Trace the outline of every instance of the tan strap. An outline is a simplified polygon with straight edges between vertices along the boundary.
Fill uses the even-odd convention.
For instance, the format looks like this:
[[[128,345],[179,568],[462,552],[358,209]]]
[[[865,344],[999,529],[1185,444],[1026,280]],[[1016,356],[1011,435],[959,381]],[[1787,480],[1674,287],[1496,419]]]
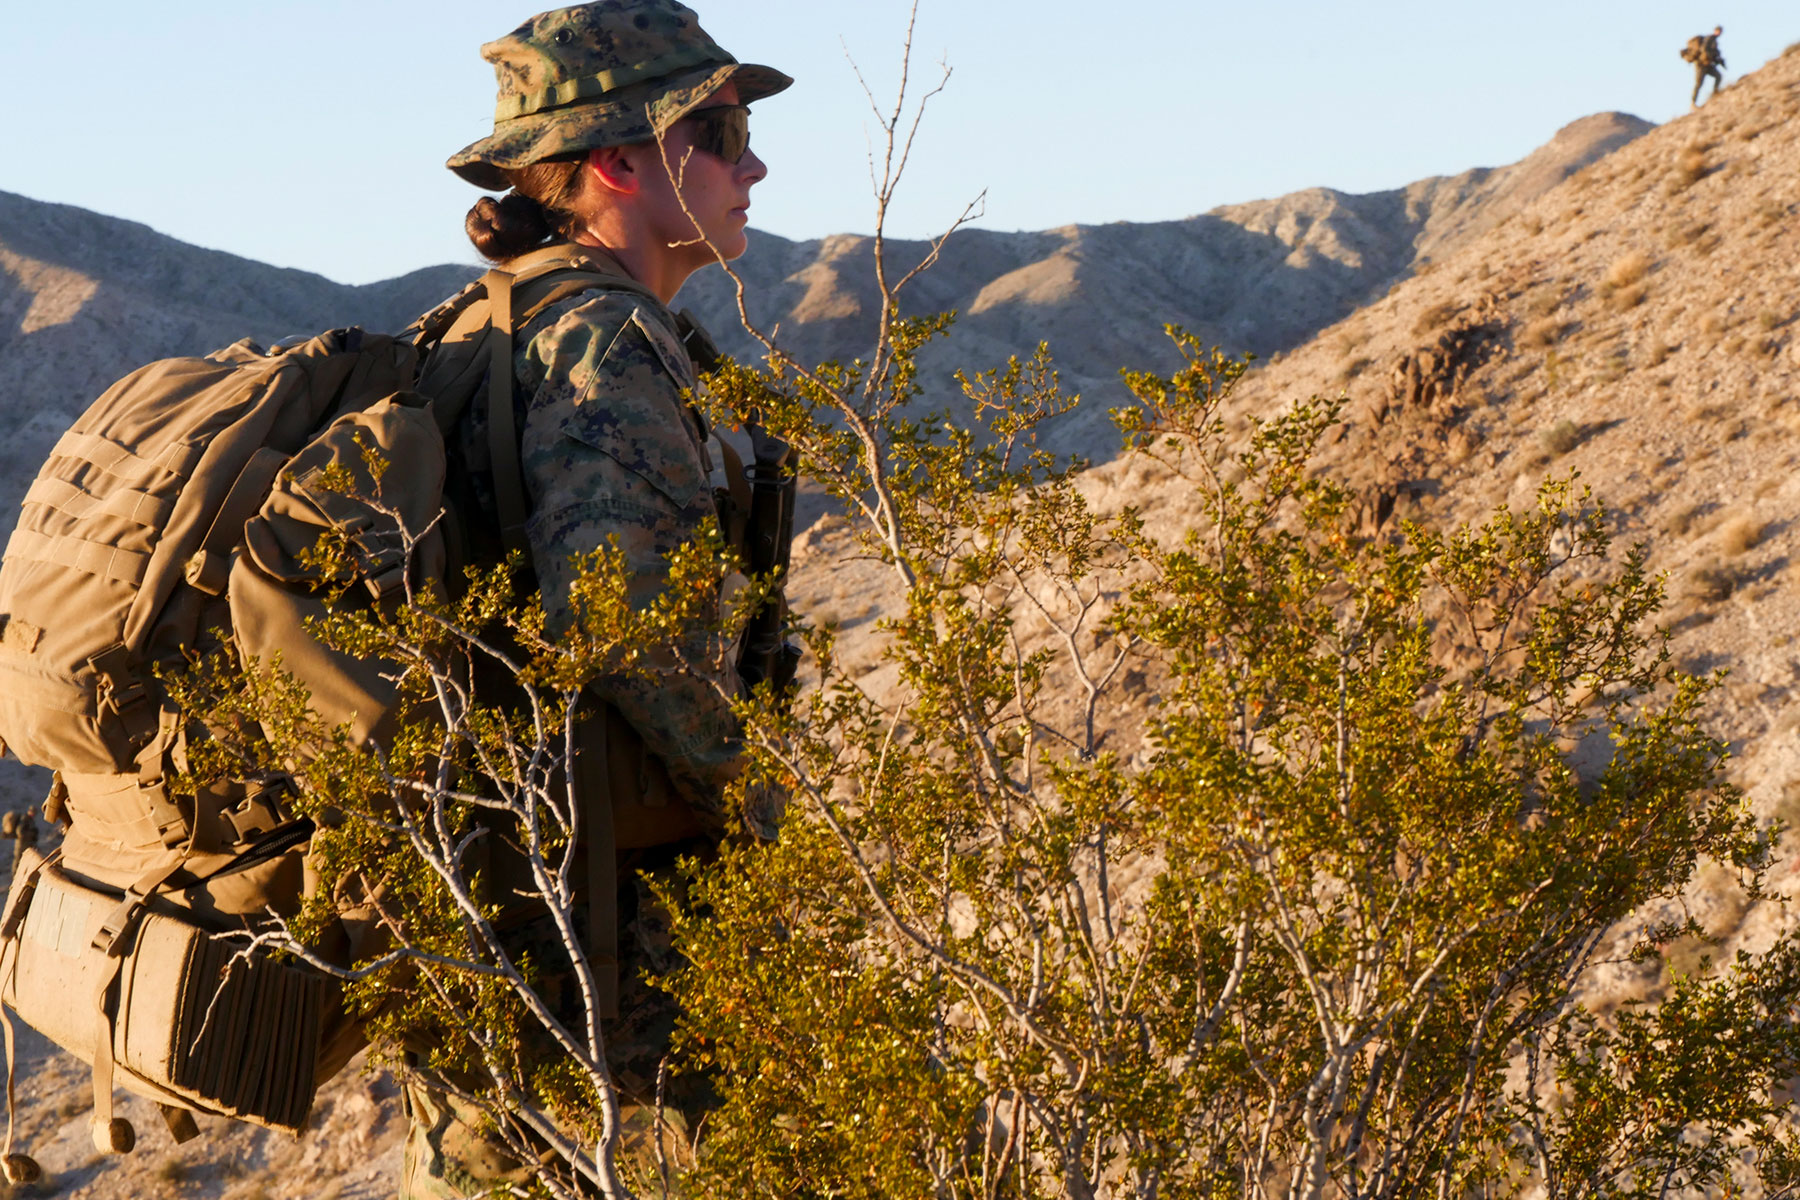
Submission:
[[[514,276],[516,325],[521,329],[548,308],[566,299],[591,291],[624,292],[661,303],[652,292],[626,277],[574,268],[554,271],[549,270]]]
[[[449,328],[481,297],[481,284],[477,279],[433,308],[419,315],[397,336],[400,341],[409,341],[421,347],[438,341]]]
[[[16,1095],[15,1091],[16,1061],[15,1031],[11,1014],[4,1004],[0,1004],[0,1030],[3,1030],[6,1073],[6,1091],[7,1119],[3,1158],[10,1160],[14,1151],[16,1112]],[[16,972],[18,939],[15,935],[0,943],[0,982],[0,991],[11,991],[15,985],[13,978]]]
[[[611,255],[593,248],[561,243],[547,246],[510,260],[506,271],[513,276],[515,330],[521,330],[552,305],[588,291],[624,292],[647,299],[662,307],[662,302],[651,289],[631,277]]]
[[[134,928],[150,900],[193,853],[195,839],[191,834],[180,856],[151,870],[130,887],[114,911],[104,920],[93,940],[93,947],[107,955],[110,965],[102,974],[92,999],[97,1023],[92,1068],[94,1107],[91,1123],[94,1145],[103,1153],[129,1151],[128,1126],[115,1125],[113,1101],[114,1051],[114,1023],[107,996],[119,978]]]
[[[490,354],[487,418],[491,469],[505,550],[530,553],[525,529],[527,514],[513,408],[513,349],[512,274],[494,269],[484,277],[489,304]]]
[[[529,542],[525,528],[529,512],[520,463],[513,395],[514,333],[521,315],[515,312],[515,283],[526,300],[522,320],[526,323],[550,306],[582,292],[602,288],[652,296],[643,286],[623,277],[571,268],[572,259],[564,248],[556,247],[546,257],[527,256],[520,274],[495,269],[482,279],[487,293],[490,353],[487,419],[490,463],[505,549],[529,554]]]
[[[554,275],[557,283],[569,282],[575,286],[564,289],[564,294],[599,289],[630,292],[663,303],[655,293],[630,275],[616,257],[604,249],[567,242],[549,244],[509,260],[506,269],[514,278],[514,289],[522,297],[517,303],[520,327],[547,303],[553,303],[562,296],[547,300],[527,286]]]
[[[171,766],[181,769],[183,763],[174,756],[185,754],[185,732],[182,712],[166,702],[158,711],[156,733],[139,754],[137,760],[138,803],[145,807],[165,847],[174,849],[191,842],[195,831],[202,825],[199,794],[195,799],[196,810],[192,821],[169,794],[167,780]]]
[[[617,851],[613,820],[613,775],[607,727],[610,706],[602,706],[585,714],[577,730],[577,756],[575,771],[580,818],[585,823],[589,920],[588,943],[590,966],[597,986],[600,1015],[609,1020],[619,1016],[619,932]]]
[[[514,278],[517,284],[562,269],[592,269],[598,264],[585,247],[567,241],[548,244],[508,260],[506,269]]]
[[[96,1147],[104,1153],[109,1151],[113,1118],[113,1083],[114,1063],[112,1018],[108,1011],[107,996],[119,975],[124,959],[113,956],[108,970],[103,973],[94,993],[93,1002],[97,1024],[91,1075],[94,1107],[90,1123]]]
[[[123,549],[108,543],[90,541],[68,535],[52,537],[24,528],[16,528],[7,542],[5,558],[16,561],[34,561],[75,570],[102,578],[116,580],[135,587],[143,582],[150,562],[150,555]]]
[[[4,923],[0,923],[0,995],[16,992],[16,975],[20,934],[40,873],[60,856],[59,849],[46,858],[40,858],[23,877],[17,873],[17,862],[7,901]],[[0,1029],[3,1033],[6,1068],[7,1125],[3,1157],[8,1163],[12,1160],[15,1135],[16,1111],[15,1077],[16,1069],[15,1031],[10,1011],[0,1002]]]
[[[160,529],[166,525],[174,509],[173,500],[134,489],[123,488],[104,496],[95,494],[65,480],[45,476],[36,480],[26,494],[21,506],[40,506],[79,520],[96,514],[114,516],[147,528]]]

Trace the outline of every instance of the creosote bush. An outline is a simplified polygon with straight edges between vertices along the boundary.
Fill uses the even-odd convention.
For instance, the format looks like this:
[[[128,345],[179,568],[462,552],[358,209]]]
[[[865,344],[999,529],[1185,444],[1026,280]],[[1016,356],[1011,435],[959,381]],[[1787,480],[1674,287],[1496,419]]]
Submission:
[[[1134,508],[1097,505],[1071,462],[1036,447],[1043,424],[1071,410],[1047,353],[958,378],[966,420],[918,410],[917,352],[952,322],[892,315],[878,360],[804,369],[774,350],[766,369],[727,364],[708,384],[715,417],[755,415],[794,446],[901,597],[877,625],[891,691],[843,669],[829,628],[800,628],[813,653],[805,689],[791,707],[764,688],[739,700],[751,786],[778,785],[790,798],[777,841],[735,839],[668,897],[687,967],[667,982],[686,1009],[670,1070],[705,1074],[719,1102],[669,1175],[615,1163],[620,1115],[594,1008],[552,1008],[537,988],[551,976],[592,983],[572,886],[580,818],[561,786],[582,689],[600,674],[670,670],[697,619],[721,643],[739,615],[708,614],[730,561],[715,541],[680,550],[654,606],[634,609],[618,555],[604,550],[579,564],[574,627],[553,637],[503,569],[317,625],[327,643],[390,663],[409,708],[389,744],[366,747],[320,725],[280,671],[210,665],[182,698],[218,737],[193,746],[195,777],[287,772],[316,821],[319,888],[300,918],[256,938],[340,971],[386,1046],[429,1044],[427,1067],[464,1085],[518,1149],[544,1157],[543,1194],[934,1196],[1607,1196],[1797,1178],[1783,1086],[1800,1061],[1800,961],[1791,942],[1674,980],[1662,999],[1601,1016],[1577,998],[1604,946],[1650,961],[1698,928],[1669,905],[1709,861],[1757,894],[1772,846],[1721,773],[1726,751],[1701,722],[1710,682],[1676,670],[1653,623],[1663,593],[1638,546],[1614,553],[1609,515],[1566,479],[1477,526],[1359,537],[1353,497],[1312,463],[1338,406],[1313,399],[1244,423],[1225,414],[1244,366],[1172,328],[1180,370],[1126,375],[1135,402],[1114,412],[1126,449],[1194,499],[1186,527],[1150,528]],[[315,947],[353,901],[386,933],[347,967]],[[524,901],[561,932],[523,958],[495,930]],[[349,589],[348,545],[325,545],[325,562]],[[515,865],[504,887],[485,868],[503,844]],[[1566,747],[1607,745],[1598,762]]]
[[[568,784],[590,684],[607,677],[659,678],[722,654],[748,613],[742,606],[720,611],[720,585],[736,564],[713,528],[670,554],[661,589],[649,603],[633,603],[635,581],[615,544],[574,561],[570,627],[552,631],[539,598],[516,589],[516,561],[469,571],[440,590],[408,576],[402,595],[372,607],[360,600],[370,538],[397,538],[403,563],[417,560],[422,530],[407,530],[380,493],[380,457],[368,447],[376,494],[347,493],[367,507],[368,521],[328,532],[311,554],[328,609],[308,627],[330,651],[385,664],[395,716],[379,742],[324,724],[306,691],[278,662],[240,662],[228,647],[167,680],[190,725],[189,767],[171,784],[189,796],[227,779],[279,781],[293,815],[313,820],[307,898],[298,913],[276,913],[239,937],[244,949],[288,953],[340,981],[345,1008],[360,1017],[380,1063],[407,1080],[456,1097],[488,1121],[495,1136],[517,1161],[542,1163],[527,1194],[560,1200],[632,1194],[618,1160],[625,1127],[605,1050],[599,961],[585,931],[584,835],[596,814]],[[684,1148],[680,1131],[642,1121],[671,1156]],[[328,469],[313,481],[321,489],[342,490],[348,482]],[[752,605],[767,587],[753,583],[739,598]],[[523,941],[517,931],[529,924],[540,933]]]
[[[960,380],[973,423],[912,411],[911,352],[949,329],[940,321],[898,321],[889,377],[871,389],[865,366],[730,368],[712,386],[723,413],[756,411],[786,438],[859,526],[862,552],[887,565],[901,600],[879,627],[896,687],[875,693],[839,667],[830,635],[811,630],[815,671],[795,710],[747,709],[750,753],[793,797],[777,843],[736,846],[692,875],[676,938],[692,965],[673,984],[689,1012],[681,1045],[687,1068],[710,1071],[723,1101],[688,1187],[693,1195],[1198,1196],[1628,1195],[1793,1174],[1783,1082],[1794,1069],[1800,968],[1791,945],[1674,981],[1667,997],[1601,1018],[1575,998],[1601,947],[1622,928],[1630,954],[1652,960],[1693,925],[1634,917],[1677,895],[1709,860],[1758,889],[1771,845],[1720,773],[1725,750],[1700,724],[1710,682],[1676,671],[1652,622],[1663,593],[1636,547],[1614,555],[1608,515],[1566,480],[1547,484],[1531,509],[1441,533],[1405,521],[1389,540],[1357,537],[1351,496],[1310,464],[1337,408],[1310,400],[1234,434],[1222,414],[1243,366],[1171,330],[1186,365],[1172,375],[1126,374],[1136,402],[1115,412],[1127,449],[1179,477],[1196,504],[1188,528],[1153,533],[1131,508],[1095,504],[1067,464],[1031,447],[1040,423],[1068,409],[1046,355]],[[1127,678],[1157,680],[1140,745],[1114,713]],[[1610,755],[1584,766],[1561,748],[1598,739]]]

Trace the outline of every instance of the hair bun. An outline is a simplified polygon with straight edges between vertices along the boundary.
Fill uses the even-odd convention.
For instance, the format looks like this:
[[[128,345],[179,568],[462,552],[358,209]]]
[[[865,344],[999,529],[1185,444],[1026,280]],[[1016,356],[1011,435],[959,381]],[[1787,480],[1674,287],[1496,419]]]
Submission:
[[[465,229],[472,243],[481,255],[491,260],[502,261],[519,256],[543,244],[554,232],[551,216],[539,202],[515,190],[500,197],[484,196],[473,205],[465,218]]]

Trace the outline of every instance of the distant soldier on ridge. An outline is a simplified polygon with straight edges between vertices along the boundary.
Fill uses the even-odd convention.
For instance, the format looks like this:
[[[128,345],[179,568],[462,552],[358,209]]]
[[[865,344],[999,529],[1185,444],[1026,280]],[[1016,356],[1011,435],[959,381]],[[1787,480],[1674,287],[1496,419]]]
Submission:
[[[1726,64],[1718,45],[1718,39],[1722,32],[1722,26],[1716,26],[1710,35],[1695,35],[1689,39],[1681,55],[1683,60],[1693,62],[1696,72],[1691,107],[1698,107],[1700,93],[1708,75],[1713,79],[1713,96],[1717,93],[1722,81],[1722,69]]]

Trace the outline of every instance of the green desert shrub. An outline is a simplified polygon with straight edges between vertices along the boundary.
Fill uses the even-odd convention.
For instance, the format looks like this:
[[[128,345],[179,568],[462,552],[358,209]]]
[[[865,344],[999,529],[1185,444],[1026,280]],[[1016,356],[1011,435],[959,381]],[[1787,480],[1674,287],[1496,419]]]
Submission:
[[[1308,400],[1235,433],[1223,414],[1243,366],[1172,330],[1185,365],[1173,374],[1127,373],[1136,402],[1115,412],[1129,454],[1155,459],[1195,501],[1185,527],[1151,529],[1130,506],[1096,503],[1066,463],[1030,449],[1038,422],[1067,408],[1046,355],[962,380],[979,425],[909,415],[908,397],[835,369],[731,370],[712,384],[717,403],[770,420],[860,525],[863,551],[886,565],[898,599],[882,623],[883,692],[838,667],[831,638],[811,633],[817,671],[792,713],[751,712],[747,740],[760,770],[792,795],[779,841],[737,845],[693,873],[675,936],[691,965],[679,978],[685,1063],[710,1074],[723,1099],[689,1187],[697,1195],[1042,1196],[1254,1194],[1271,1179],[1293,1195],[1519,1194],[1546,1177],[1599,1181],[1595,1194],[1622,1195],[1644,1177],[1704,1186],[1746,1166],[1729,1128],[1771,1131],[1751,1162],[1778,1178],[1786,1151],[1776,1132],[1796,1051],[1794,949],[1677,979],[1665,999],[1603,1017],[1576,998],[1611,930],[1680,892],[1705,860],[1757,885],[1770,845],[1720,771],[1725,751],[1700,718],[1711,683],[1675,670],[1652,622],[1663,593],[1640,548],[1613,550],[1609,516],[1567,481],[1548,483],[1530,508],[1441,533],[1405,521],[1390,539],[1359,537],[1359,503],[1312,459],[1337,409]],[[1119,717],[1127,679],[1156,680],[1140,743]],[[1689,924],[1632,925],[1631,954],[1653,961]],[[944,331],[923,322],[897,330],[908,347]],[[1583,760],[1565,747],[1599,743],[1608,754]]]

